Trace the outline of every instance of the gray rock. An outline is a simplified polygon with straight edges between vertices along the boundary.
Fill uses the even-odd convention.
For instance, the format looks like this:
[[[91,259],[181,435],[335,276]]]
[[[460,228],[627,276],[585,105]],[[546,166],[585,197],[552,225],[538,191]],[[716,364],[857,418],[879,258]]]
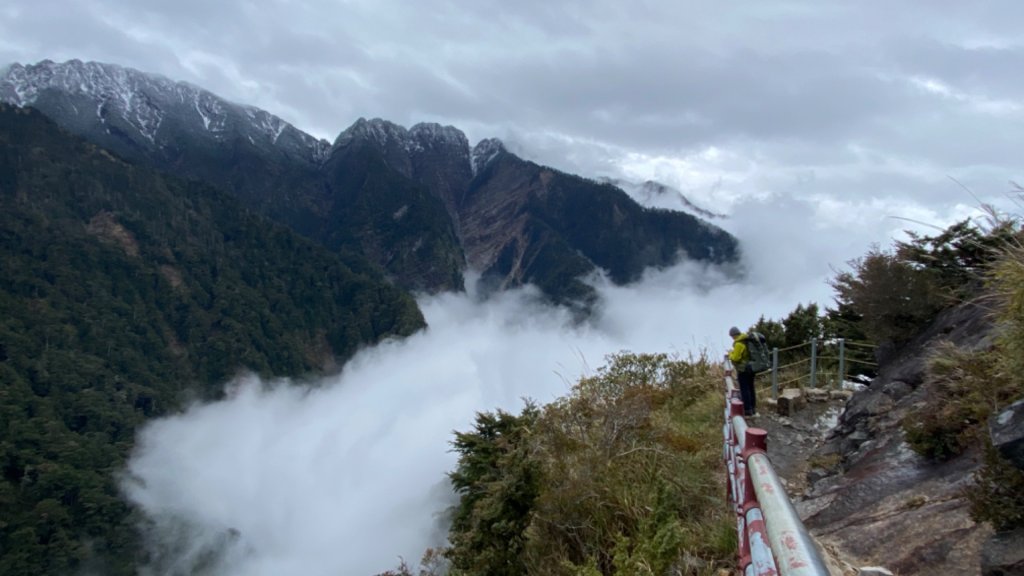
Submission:
[[[777,413],[781,416],[789,416],[801,409],[806,405],[806,401],[800,390],[796,389],[786,389],[780,393],[777,405]]]
[[[982,576],[1024,576],[1024,529],[1019,529],[1014,531],[998,533],[994,535],[983,545],[981,553],[981,570]]]
[[[865,430],[858,429],[848,436],[847,438],[852,441],[857,442],[862,442],[867,441],[870,437],[869,433]]]
[[[882,395],[876,395],[868,400],[866,407],[868,414],[875,416],[889,412],[893,408],[894,402],[892,398],[884,394]]]
[[[991,438],[994,446],[1007,458],[1019,468],[1024,469],[1024,399],[1021,399],[995,414],[990,418],[989,427]]]
[[[858,576],[893,576],[893,573],[887,569],[882,567],[873,566],[871,567],[863,567],[859,568],[857,572]]]
[[[808,484],[814,484],[823,479],[833,474],[832,472],[822,467],[813,467],[808,470],[805,476]]]
[[[896,380],[885,386],[882,391],[894,400],[898,400],[904,397],[913,391],[913,387],[901,380]]]
[[[808,401],[813,402],[826,402],[829,398],[829,390],[818,388],[809,388],[804,391],[804,394]]]
[[[829,393],[830,398],[836,400],[849,400],[854,394],[853,390],[843,389],[838,390],[831,390]]]
[[[846,409],[841,418],[841,423],[851,427],[856,427],[869,418],[875,416],[889,412],[894,405],[893,398],[879,391],[869,390],[855,395],[847,404]]]

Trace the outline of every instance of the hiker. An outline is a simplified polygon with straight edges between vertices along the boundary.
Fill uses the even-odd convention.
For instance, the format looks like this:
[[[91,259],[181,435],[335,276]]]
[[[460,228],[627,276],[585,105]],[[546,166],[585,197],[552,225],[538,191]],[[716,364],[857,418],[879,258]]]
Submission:
[[[756,416],[755,372],[751,365],[751,354],[747,343],[748,335],[742,332],[735,326],[729,329],[729,335],[733,338],[734,344],[728,356],[734,367],[739,386],[741,398],[743,402],[745,416]]]

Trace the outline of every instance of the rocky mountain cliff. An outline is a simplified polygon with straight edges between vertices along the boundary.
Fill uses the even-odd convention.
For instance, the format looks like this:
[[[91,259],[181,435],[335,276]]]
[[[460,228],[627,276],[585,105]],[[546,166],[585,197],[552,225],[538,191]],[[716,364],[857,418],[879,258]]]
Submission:
[[[924,377],[928,359],[940,351],[939,342],[947,342],[964,351],[981,351],[991,346],[995,334],[989,309],[976,301],[945,310],[920,336],[884,359],[876,379],[847,402],[834,426],[822,440],[806,448],[806,437],[794,432],[794,423],[777,424],[774,415],[760,425],[770,429],[771,446],[780,446],[780,462],[791,460],[799,464],[793,468],[806,470],[806,492],[792,495],[807,528],[837,559],[837,574],[857,574],[853,566],[884,566],[893,573],[907,576],[931,574],[1020,574],[983,569],[987,565],[1023,564],[1024,533],[993,535],[992,526],[971,519],[969,499],[965,492],[982,466],[982,455],[976,447],[943,462],[928,461],[909,446],[903,426],[907,418],[922,419],[937,411],[943,400],[937,384]],[[804,452],[790,454],[799,443],[794,438],[804,441]]]
[[[0,101],[37,108],[68,129],[132,161],[146,163],[164,171],[213,184],[237,195],[248,206],[335,250],[364,255],[399,286],[425,292],[462,289],[465,268],[479,269],[495,290],[534,282],[556,302],[589,305],[594,291],[579,278],[602,269],[616,282],[634,281],[645,267],[670,265],[681,257],[723,264],[738,257],[735,238],[691,214],[643,208],[615,185],[590,181],[527,162],[509,153],[497,140],[485,140],[471,149],[465,134],[453,127],[422,123],[407,129],[383,120],[358,120],[331,144],[304,133],[269,112],[228,102],[195,86],[113,65],[72,61],[59,64],[48,61],[29,66],[13,65],[0,78]]]

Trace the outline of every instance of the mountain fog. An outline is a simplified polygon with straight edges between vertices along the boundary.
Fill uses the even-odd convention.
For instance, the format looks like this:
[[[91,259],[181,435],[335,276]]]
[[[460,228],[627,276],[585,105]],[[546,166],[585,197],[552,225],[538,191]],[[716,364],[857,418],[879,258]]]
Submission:
[[[430,328],[405,340],[387,342],[359,353],[337,376],[313,383],[268,382],[245,376],[226,384],[226,400],[193,406],[178,415],[153,422],[142,433],[121,483],[127,496],[147,514],[145,530],[154,555],[148,574],[205,573],[229,575],[371,575],[396,566],[402,557],[413,564],[427,547],[445,543],[444,510],[454,502],[445,477],[457,461],[449,446],[453,430],[468,430],[478,410],[519,411],[525,397],[544,403],[566,393],[573,382],[603,365],[607,355],[622,351],[721,356],[730,345],[729,326],[748,327],[762,315],[780,319],[801,302],[832,303],[827,279],[875,242],[884,245],[909,223],[885,216],[910,216],[941,226],[972,211],[959,205],[942,214],[893,207],[853,206],[839,211],[812,200],[775,199],[737,205],[722,225],[741,239],[744,275],[686,263],[646,274],[642,281],[622,288],[595,277],[602,304],[591,321],[576,325],[564,310],[544,306],[533,289],[511,291],[481,302],[471,287],[468,293],[419,298]]]

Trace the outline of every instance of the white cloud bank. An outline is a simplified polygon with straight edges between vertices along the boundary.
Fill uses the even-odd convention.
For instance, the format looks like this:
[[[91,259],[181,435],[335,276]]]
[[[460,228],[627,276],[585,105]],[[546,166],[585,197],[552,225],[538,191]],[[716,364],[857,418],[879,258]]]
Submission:
[[[574,326],[564,312],[539,305],[532,290],[514,291],[480,304],[472,295],[444,295],[420,301],[430,328],[405,340],[386,343],[359,353],[338,376],[311,388],[242,379],[224,401],[192,407],[183,414],[157,421],[144,430],[130,464],[126,492],[155,522],[151,536],[162,543],[166,555],[156,564],[155,573],[172,574],[228,542],[216,573],[251,575],[370,575],[396,566],[399,555],[414,562],[426,547],[443,543],[444,529],[439,516],[452,501],[445,479],[457,459],[448,450],[452,431],[469,429],[476,412],[498,408],[517,412],[526,396],[545,403],[567,392],[570,382],[603,364],[605,355],[619,351],[722,354],[730,342],[726,333],[730,325],[748,326],[762,314],[779,319],[800,302],[830,303],[830,290],[824,282],[843,261],[861,254],[871,241],[884,241],[905,223],[879,217],[873,226],[854,218],[844,227],[816,203],[791,200],[739,205],[727,225],[744,241],[749,277],[743,282],[726,283],[723,274],[690,264],[649,273],[642,282],[628,287],[599,286],[604,305],[592,323]]]

